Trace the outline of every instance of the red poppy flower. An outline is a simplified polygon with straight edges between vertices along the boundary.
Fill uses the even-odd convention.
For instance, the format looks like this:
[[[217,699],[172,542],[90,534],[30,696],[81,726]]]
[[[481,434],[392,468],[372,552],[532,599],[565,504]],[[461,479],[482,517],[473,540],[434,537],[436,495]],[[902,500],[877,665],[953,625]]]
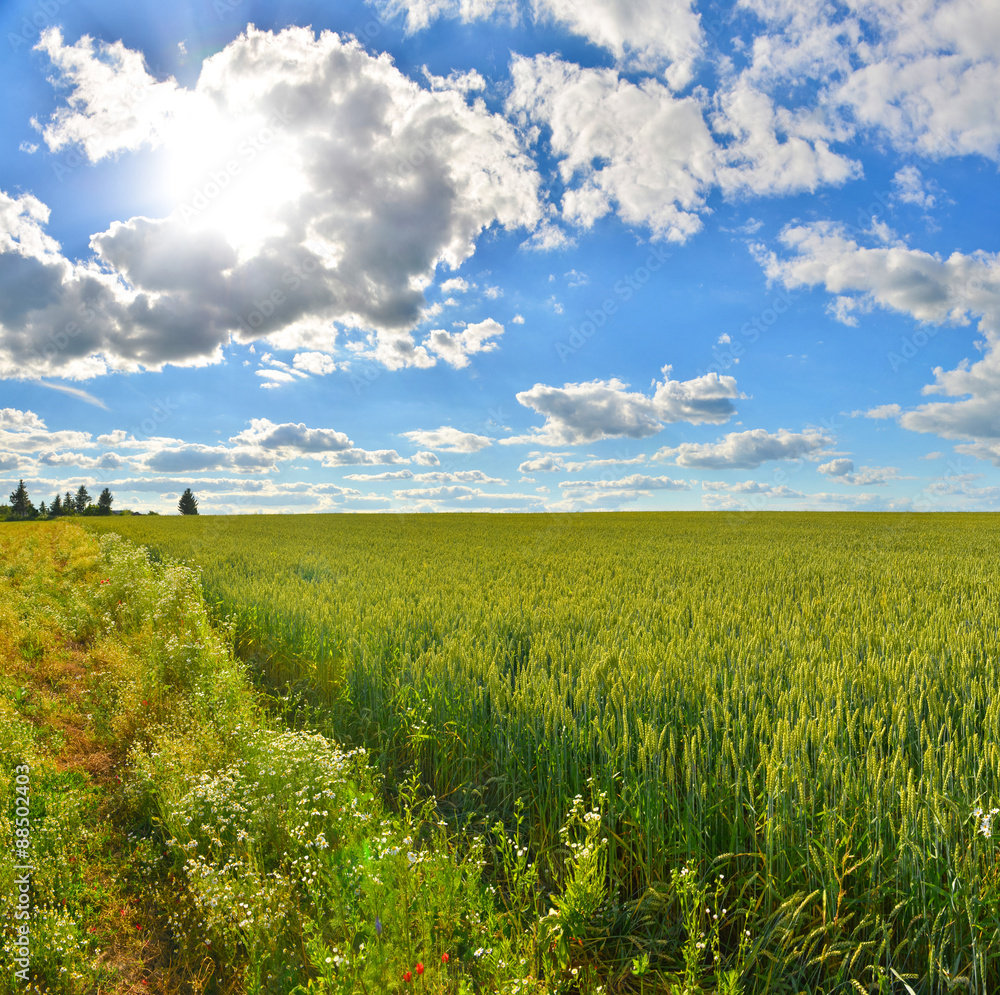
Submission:
[[[412,976],[410,971],[407,971],[403,976],[403,981],[408,983],[412,980]]]
[[[449,954],[446,952],[442,954],[441,959],[442,963],[448,963],[450,958],[449,959]]]
[[[415,968],[417,975],[422,975],[424,971],[424,966],[422,962],[418,962]]]

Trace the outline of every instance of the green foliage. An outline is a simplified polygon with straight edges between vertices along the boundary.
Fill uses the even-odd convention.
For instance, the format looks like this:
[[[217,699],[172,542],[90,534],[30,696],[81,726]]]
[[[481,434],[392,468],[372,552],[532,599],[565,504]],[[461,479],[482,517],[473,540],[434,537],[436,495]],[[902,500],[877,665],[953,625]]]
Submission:
[[[341,742],[367,745],[392,789],[408,769],[459,811],[490,811],[511,826],[518,798],[526,804],[523,848],[540,855],[559,890],[575,877],[560,857],[562,818],[579,794],[591,806],[603,792],[605,901],[573,884],[567,906],[594,911],[583,952],[625,958],[649,952],[653,972],[684,984],[761,991],[893,986],[931,992],[961,981],[988,990],[1000,982],[1000,865],[996,843],[973,814],[1000,801],[999,560],[1000,521],[995,516],[633,514],[571,516],[309,516],[264,518],[132,519],[120,531],[202,565],[206,594],[230,629],[233,644],[273,687],[296,686],[324,710],[325,728]],[[716,933],[707,921],[697,962],[689,948],[676,870],[684,865],[705,867],[706,881],[725,874],[716,905],[731,911]]]
[[[191,489],[187,487],[178,502],[178,509],[181,515],[198,515],[198,503]]]

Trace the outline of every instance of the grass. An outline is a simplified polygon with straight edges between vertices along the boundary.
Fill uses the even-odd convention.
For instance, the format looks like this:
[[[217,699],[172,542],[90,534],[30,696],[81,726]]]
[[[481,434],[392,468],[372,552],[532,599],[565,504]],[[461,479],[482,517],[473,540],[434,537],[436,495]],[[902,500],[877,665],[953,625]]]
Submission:
[[[1000,797],[1000,621],[996,515],[629,515],[569,516],[302,516],[269,518],[127,519],[105,523],[162,552],[198,562],[214,617],[286,715],[350,748],[364,746],[383,779],[379,789],[394,807],[408,781],[414,798],[434,799],[453,836],[467,826],[483,844],[484,879],[497,888],[498,905],[530,939],[529,975],[548,979],[591,965],[612,989],[791,991],[988,991],[1000,981],[1000,872],[995,841],[981,822]],[[512,850],[490,836],[498,821],[517,839]]]
[[[381,993],[417,991],[445,995],[479,992],[544,993],[605,990],[592,949],[573,945],[575,922],[589,924],[603,899],[600,817],[578,804],[566,816],[565,838],[570,849],[565,890],[547,890],[521,842],[501,825],[467,834],[448,824],[415,775],[397,786],[389,810],[379,778],[364,749],[344,749],[320,733],[289,727],[269,713],[204,606],[197,571],[174,563],[150,561],[145,552],[111,534],[95,539],[71,524],[14,525],[0,532],[0,896],[5,962],[14,966],[0,976],[0,992],[101,993]],[[18,926],[27,925],[28,963],[18,978]],[[20,904],[21,865],[31,866],[25,907]]]

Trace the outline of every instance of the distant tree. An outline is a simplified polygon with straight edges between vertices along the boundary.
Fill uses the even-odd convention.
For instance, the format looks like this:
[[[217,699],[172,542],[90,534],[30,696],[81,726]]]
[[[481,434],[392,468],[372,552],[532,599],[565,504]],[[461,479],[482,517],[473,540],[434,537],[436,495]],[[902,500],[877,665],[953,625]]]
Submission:
[[[81,485],[76,494],[74,501],[75,509],[78,514],[84,514],[91,499],[89,493],[84,485]]]
[[[178,507],[180,514],[185,515],[198,515],[198,503],[190,488],[187,488],[179,500]]]
[[[110,515],[112,511],[111,507],[114,500],[109,488],[105,487],[98,499],[97,505],[100,514],[106,515]]]
[[[59,516],[63,514],[63,509],[60,495],[58,493],[52,503],[50,510],[50,514],[54,516]]]
[[[29,510],[34,510],[30,503],[27,490],[22,479],[19,482],[18,488],[11,494],[9,499],[12,512],[16,517],[25,518],[29,516]]]
[[[72,514],[75,508],[75,502],[73,496],[70,491],[66,491],[64,496],[63,507],[63,514]]]
[[[38,508],[38,516],[42,517],[48,516],[49,512],[44,501],[42,501]]]

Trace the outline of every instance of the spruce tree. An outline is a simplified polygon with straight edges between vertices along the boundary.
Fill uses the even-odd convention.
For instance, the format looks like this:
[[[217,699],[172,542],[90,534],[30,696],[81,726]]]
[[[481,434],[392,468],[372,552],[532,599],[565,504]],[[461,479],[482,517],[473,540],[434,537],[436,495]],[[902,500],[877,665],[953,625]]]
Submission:
[[[63,509],[64,514],[72,514],[75,507],[74,499],[70,491],[67,491],[64,496]]]
[[[31,507],[28,497],[28,493],[22,478],[18,487],[10,496],[10,504],[12,512],[14,515],[23,519],[28,515]]]
[[[179,500],[178,507],[180,514],[185,515],[198,515],[198,503],[193,494],[190,488],[187,488]]]
[[[112,504],[114,500],[109,488],[105,487],[100,495],[98,499],[97,506],[101,515],[110,515],[112,511]]]
[[[75,509],[78,514],[83,514],[89,504],[91,499],[89,493],[84,485],[81,485],[76,494],[74,501]]]
[[[50,509],[50,514],[57,517],[63,513],[63,509],[61,500],[61,496],[57,493],[52,503]]]

